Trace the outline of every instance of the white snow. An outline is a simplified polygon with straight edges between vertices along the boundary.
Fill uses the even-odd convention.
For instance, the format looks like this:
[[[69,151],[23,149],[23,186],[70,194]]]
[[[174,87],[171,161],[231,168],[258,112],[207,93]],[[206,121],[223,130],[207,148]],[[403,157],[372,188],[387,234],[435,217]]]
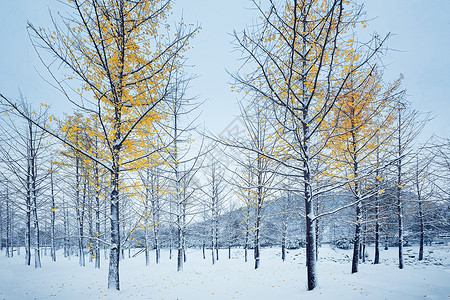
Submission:
[[[221,250],[218,261],[212,266],[209,250],[204,261],[200,250],[193,249],[187,250],[187,261],[182,272],[176,272],[176,259],[168,260],[168,250],[161,250],[161,263],[156,266],[152,252],[152,263],[146,268],[144,253],[129,259],[127,251],[125,260],[121,261],[120,268],[121,292],[107,290],[107,261],[102,260],[102,270],[94,269],[94,263],[87,263],[87,267],[80,267],[75,256],[69,260],[62,258],[62,251],[57,252],[57,263],[52,262],[50,256],[42,256],[42,269],[35,269],[24,264],[24,257],[5,258],[4,253],[0,253],[0,299],[188,299],[281,299],[450,299],[450,247],[446,246],[425,247],[425,261],[417,262],[417,247],[405,247],[405,269],[399,271],[397,263],[398,248],[381,249],[381,265],[373,265],[370,260],[373,256],[373,247],[368,247],[369,261],[361,264],[358,273],[351,275],[351,250],[333,249],[325,245],[319,251],[320,259],[317,265],[319,285],[313,292],[306,291],[305,249],[289,250],[286,261],[282,262],[279,248],[261,249],[261,269],[253,270],[254,263],[252,259],[245,263],[243,249],[234,249],[230,261],[226,249]],[[248,258],[252,258],[252,250]]]

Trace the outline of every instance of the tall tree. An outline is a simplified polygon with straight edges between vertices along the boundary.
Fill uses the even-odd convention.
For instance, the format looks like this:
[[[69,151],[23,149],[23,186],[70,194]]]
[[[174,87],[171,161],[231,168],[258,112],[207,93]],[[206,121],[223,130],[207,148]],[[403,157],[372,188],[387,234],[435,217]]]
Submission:
[[[375,38],[372,50],[359,57],[352,67],[339,67],[343,61],[355,57],[350,55],[351,46],[355,40],[349,37],[354,25],[359,22],[360,8],[350,5],[348,1],[337,0],[319,1],[314,0],[308,1],[290,0],[288,1],[269,1],[267,9],[254,2],[261,15],[261,23],[240,34],[235,34],[236,43],[244,58],[245,66],[240,69],[242,73],[234,76],[239,89],[258,99],[266,102],[265,108],[272,111],[275,121],[273,125],[285,145],[290,157],[288,162],[281,161],[275,157],[269,156],[290,168],[291,172],[297,174],[301,185],[305,210],[307,283],[308,290],[315,289],[317,282],[315,251],[315,221],[312,183],[314,179],[311,173],[311,162],[322,150],[328,139],[319,142],[317,137],[329,112],[340,96],[345,83],[354,72],[366,64],[380,48],[383,42]],[[360,43],[356,52],[362,53],[359,48],[364,48],[365,44]]]
[[[175,35],[167,34],[165,23],[170,12],[171,0],[144,0],[136,1],[114,0],[93,0],[87,1],[73,0],[68,5],[73,12],[62,17],[60,26],[55,20],[53,30],[48,30],[28,24],[33,43],[36,48],[47,50],[53,58],[47,65],[44,55],[39,57],[51,72],[53,59],[57,59],[73,73],[58,81],[55,72],[51,73],[57,86],[70,101],[91,118],[100,124],[100,130],[89,133],[97,136],[108,151],[97,156],[90,154],[60,137],[59,139],[98,163],[110,172],[110,212],[111,228],[108,288],[119,290],[120,219],[119,198],[122,180],[121,175],[124,171],[136,168],[136,164],[154,156],[154,151],[147,152],[139,137],[148,133],[148,128],[154,121],[164,118],[164,103],[170,92],[172,76],[181,66],[173,63],[182,56],[190,39],[196,32],[198,28],[188,28],[182,24],[179,25]],[[9,99],[2,94],[1,98],[20,112],[21,110]],[[73,77],[82,83],[80,89],[73,88]]]
[[[404,218],[403,213],[404,199],[405,195],[403,191],[406,184],[407,172],[405,172],[405,166],[414,161],[413,148],[417,138],[425,125],[428,118],[420,116],[418,112],[410,108],[410,103],[406,101],[403,97],[398,97],[394,106],[397,116],[394,137],[395,137],[391,152],[396,157],[395,169],[396,179],[395,192],[398,232],[398,247],[399,269],[403,269],[404,265],[403,253],[404,235]]]
[[[375,67],[368,70],[361,70],[352,74],[344,86],[342,94],[333,110],[333,118],[331,122],[336,124],[335,135],[328,145],[332,156],[337,163],[336,169],[339,170],[337,176],[343,178],[354,197],[355,210],[356,214],[352,267],[352,273],[358,272],[358,262],[360,255],[361,232],[363,221],[363,199],[370,197],[373,191],[364,189],[366,179],[380,167],[376,165],[376,157],[377,149],[390,142],[393,130],[392,125],[395,116],[392,106],[393,100],[401,94],[400,87],[400,79],[382,91],[382,75]]]

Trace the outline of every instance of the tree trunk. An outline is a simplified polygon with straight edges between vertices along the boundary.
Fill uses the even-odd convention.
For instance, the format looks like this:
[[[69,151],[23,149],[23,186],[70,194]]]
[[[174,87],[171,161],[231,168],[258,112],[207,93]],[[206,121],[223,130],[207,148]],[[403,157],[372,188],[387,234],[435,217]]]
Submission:
[[[218,218],[218,212],[216,207],[215,226],[215,241],[216,259],[218,262],[219,258],[219,250],[218,241],[219,235]]]
[[[303,173],[304,183],[304,192],[305,212],[306,216],[305,220],[306,226],[306,255],[307,277],[307,286],[308,290],[313,290],[317,285],[316,261],[315,256],[315,234],[313,201],[311,193],[311,181],[309,165],[309,159],[305,157],[304,164],[304,169]],[[308,132],[306,125],[304,125],[304,136],[307,136]],[[304,145],[305,153],[307,150],[307,142]]]
[[[39,225],[37,213],[37,206],[36,208],[37,203],[36,199],[34,199],[33,218],[34,223],[35,243],[35,268],[41,268],[40,249],[40,238]]]
[[[375,229],[375,251],[374,264],[379,264],[379,255],[380,257],[379,248],[379,240],[380,238],[379,233],[380,229],[379,218],[379,198],[377,193],[375,196],[375,222],[376,220]]]
[[[244,253],[245,258],[245,262],[249,261],[248,260],[248,244],[249,236],[248,229],[247,229],[245,237]]]
[[[118,185],[114,184],[111,194],[111,246],[109,260],[108,283],[108,288],[113,289],[120,290],[119,281],[119,258],[120,252],[119,219],[119,210],[118,206],[119,202],[118,196]]]
[[[56,255],[55,236],[55,229],[56,211],[56,207],[54,191],[53,171],[52,167],[53,165],[53,161],[52,164],[50,171],[51,194],[52,203],[51,216],[51,253],[52,261],[56,262]]]
[[[359,249],[360,245],[360,240],[361,220],[361,204],[359,201],[356,206],[356,221],[355,232],[353,250],[352,269],[352,273],[354,273],[358,272],[359,255],[360,253]]]
[[[401,109],[399,109],[399,116],[398,125],[399,123],[398,131],[399,135],[398,136],[398,151],[397,172],[398,170],[397,179],[397,187],[396,192],[397,204],[398,226],[398,245],[399,265],[399,269],[403,269],[403,225],[402,202],[401,195],[402,181],[401,174],[402,160],[401,158],[402,154],[401,131]]]
[[[70,257],[69,245],[69,241],[68,222],[68,213],[64,197],[63,198],[63,217],[64,235],[64,256],[65,258]]]
[[[40,247],[40,237],[39,226],[37,210],[37,199],[36,191],[37,193],[36,186],[36,177],[35,175],[31,178],[33,179],[32,184],[33,205],[33,220],[34,224],[35,242],[35,268],[41,268]]]
[[[10,228],[10,257],[13,257],[14,255],[14,230],[15,218],[15,214],[13,210],[11,210],[10,213],[10,218],[9,222]],[[17,247],[17,255],[20,255],[20,244],[19,242],[19,247]]]
[[[389,241],[388,234],[386,231],[385,238],[385,245],[384,250],[388,250],[389,246]]]
[[[202,247],[202,251],[203,259],[205,259],[206,258],[205,253],[205,240],[203,240]]]
[[[419,207],[419,212],[420,230],[420,236],[419,255],[419,261],[423,260],[424,246],[424,224],[423,217],[422,204],[420,200],[420,198],[418,203]]]
[[[256,213],[255,236],[254,254],[255,262],[255,269],[258,269],[260,265],[260,235],[261,217],[263,201],[262,188],[262,168],[261,163],[262,156],[258,153],[257,164],[257,194]]]
[[[177,271],[182,271],[183,269],[183,248],[182,246],[183,232],[179,225],[177,232]],[[181,218],[179,214],[178,217],[178,225],[179,223]]]
[[[214,249],[215,249],[214,246],[214,226],[211,226],[211,255],[212,263],[214,266],[215,262]]]
[[[96,225],[95,227],[96,235],[95,233],[96,238],[95,247],[95,268],[101,269],[100,268],[101,261],[100,246],[100,198],[100,192],[97,186],[96,197],[96,213],[95,221]]]
[[[152,208],[153,224],[154,242],[155,252],[155,256],[156,264],[159,264],[160,258],[159,234],[159,225],[160,213],[159,198],[157,192],[155,192],[159,190],[159,184],[158,171],[156,168],[154,175],[155,175],[153,179],[152,178],[152,182],[156,182],[156,191],[152,188],[153,193],[152,200]]]
[[[26,204],[26,225],[25,242],[25,246],[26,256],[25,254],[26,265],[31,265],[31,213],[32,207],[31,202],[32,204],[31,195],[31,160],[32,159],[28,158],[27,165],[27,184],[26,182],[27,187]]]
[[[286,236],[287,226],[284,214],[283,216],[284,220],[283,219],[282,228],[282,232],[281,245],[281,249],[282,261],[285,261],[286,253]]]
[[[305,176],[308,180],[305,186],[305,195],[306,231],[306,255],[307,277],[307,284],[308,290],[313,290],[317,285],[316,263],[315,254],[315,238],[314,215],[312,201],[309,191],[310,187],[309,182],[309,175]]]
[[[5,256],[7,257],[11,257],[10,251],[11,253],[13,252],[10,250],[11,242],[11,234],[10,236],[11,228],[11,215],[9,201],[8,189],[6,189],[6,215],[6,244],[5,242],[6,249]],[[3,241],[2,237],[4,236],[1,236],[0,242],[3,246],[2,239]],[[2,224],[1,215],[0,217],[0,221]],[[2,227],[2,232],[3,230],[3,225]]]
[[[120,248],[120,244],[119,201],[119,159],[118,150],[115,146],[114,150],[113,161],[113,171],[111,175],[111,217],[111,246],[109,259],[108,282],[108,288],[113,289],[120,290],[119,271]]]
[[[255,264],[253,268],[258,269],[260,265],[260,235],[259,237],[260,230],[259,225],[260,227],[260,222],[261,218],[258,212],[259,211],[257,208],[256,225],[255,234],[254,253]]]
[[[315,257],[316,261],[318,260],[318,256],[319,240],[319,221],[317,218],[315,221]],[[318,203],[316,203],[316,213],[318,214],[319,212]]]
[[[362,261],[363,263],[365,262],[365,258],[366,242],[366,225],[364,223],[363,229],[363,233],[362,244],[361,255]]]
[[[120,248],[121,258],[123,261],[125,257],[124,251],[125,249],[124,245]],[[122,225],[122,234],[125,234],[126,230],[125,232],[125,220],[123,219],[121,223]]]
[[[95,250],[94,241],[93,236],[94,238],[94,227],[93,212],[94,208],[93,204],[92,197],[89,196],[88,207],[88,214],[89,236],[89,262],[93,262],[95,254]],[[89,195],[91,194],[90,189],[89,187]]]

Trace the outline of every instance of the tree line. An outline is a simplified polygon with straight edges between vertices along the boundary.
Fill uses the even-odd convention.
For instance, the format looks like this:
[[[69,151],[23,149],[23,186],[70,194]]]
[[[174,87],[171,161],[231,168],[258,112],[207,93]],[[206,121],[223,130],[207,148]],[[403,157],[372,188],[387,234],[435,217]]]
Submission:
[[[0,204],[1,246],[8,257],[24,248],[26,264],[41,267],[41,251],[49,251],[54,262],[61,247],[65,258],[76,254],[82,267],[87,259],[100,269],[102,255],[109,260],[108,288],[120,289],[119,262],[127,256],[144,254],[147,266],[153,249],[156,263],[160,261],[160,248],[168,248],[171,259],[176,251],[177,271],[182,271],[188,247],[201,247],[203,259],[210,250],[212,265],[219,259],[219,248],[228,248],[228,259],[234,247],[244,247],[244,260],[248,261],[248,251],[252,248],[255,268],[260,266],[260,247],[279,244],[283,262],[288,248],[305,247],[308,291],[316,287],[320,243],[329,242],[337,246],[353,248],[352,273],[358,272],[358,264],[366,259],[366,244],[375,244],[374,263],[380,263],[380,247],[398,246],[398,268],[404,268],[404,245],[413,241],[419,243],[419,261],[424,258],[424,245],[437,236],[448,237],[449,138],[432,137],[425,143],[419,143],[418,137],[430,117],[415,111],[407,100],[401,76],[393,82],[383,80],[384,67],[380,62],[387,49],[386,38],[375,34],[367,41],[360,40],[358,33],[366,27],[362,6],[355,2],[338,0],[305,0],[253,2],[261,17],[254,25],[234,34],[233,47],[241,53],[243,66],[231,75],[241,110],[241,133],[216,136],[198,130],[201,102],[189,95],[189,85],[196,83],[187,66],[189,44],[201,28],[181,22],[169,27],[172,0],[97,0],[68,2],[68,11],[53,19],[53,29],[28,24],[31,41],[60,94],[77,108],[72,114],[54,118],[48,104],[33,105],[21,94],[18,100],[0,94],[4,111],[1,118],[2,142],[0,146],[2,191]]]

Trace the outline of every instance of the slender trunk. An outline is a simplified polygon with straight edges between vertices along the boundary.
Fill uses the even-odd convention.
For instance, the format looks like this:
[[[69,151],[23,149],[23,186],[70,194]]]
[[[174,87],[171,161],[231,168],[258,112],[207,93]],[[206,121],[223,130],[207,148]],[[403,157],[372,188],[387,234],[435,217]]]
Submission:
[[[39,225],[37,213],[37,202],[35,197],[33,200],[34,204],[33,205],[33,220],[34,224],[35,242],[35,268],[41,268],[40,249],[40,238]]]
[[[360,251],[359,252],[360,246],[360,241],[361,221],[361,204],[359,201],[356,207],[356,219],[355,232],[353,250],[352,269],[352,273],[354,273],[358,272],[358,267]]]
[[[89,258],[89,262],[93,262],[95,254],[95,250],[94,241],[93,236],[94,238],[94,227],[93,212],[94,208],[93,204],[92,197],[89,196],[88,207],[88,214],[89,236],[89,254],[90,252]],[[89,195],[91,194],[90,189],[89,187]]]
[[[257,167],[257,195],[256,213],[255,236],[254,254],[255,262],[255,269],[258,269],[260,265],[260,235],[261,217],[263,201],[262,188],[262,175],[263,177],[262,170],[261,161],[262,157],[258,152]]]
[[[215,243],[216,259],[218,262],[219,258],[219,245],[218,243],[219,235],[218,216],[218,212],[216,207],[215,226]]]
[[[353,107],[351,110],[351,153],[353,164],[353,169],[354,187],[354,191],[355,199],[357,203],[356,208],[356,221],[354,243],[353,247],[352,270],[352,274],[358,272],[359,258],[361,254],[360,245],[361,232],[362,210],[362,205],[360,197],[360,183],[358,182],[359,168],[359,164],[357,146],[358,140],[356,136],[357,134],[357,127],[354,123],[355,118],[355,110]],[[355,100],[352,97],[351,101]]]
[[[309,118],[309,105],[304,105],[301,112],[303,120],[301,122],[302,136],[298,142],[302,145],[303,159],[303,177],[305,214],[306,236],[306,250],[307,290],[313,290],[317,285],[317,278],[316,268],[315,249],[316,245],[315,238],[315,217],[313,204],[312,183],[310,164],[310,125],[312,124],[307,123]],[[302,51],[303,58],[302,61],[302,72],[306,75],[307,66],[307,62],[306,58],[307,54],[307,46],[309,43],[305,35],[301,35]],[[308,103],[308,90],[306,78],[302,78],[302,85],[303,103]],[[302,31],[307,32],[308,21],[306,13],[301,12],[302,19],[301,20]],[[294,8],[294,30],[298,30],[300,28],[295,28],[299,19],[298,11]],[[297,0],[294,0],[294,7],[297,7]],[[294,39],[292,46],[294,49],[295,41]],[[295,52],[293,48],[291,52]]]
[[[305,220],[306,222],[306,255],[307,277],[307,282],[308,290],[313,290],[317,285],[316,263],[315,254],[315,238],[314,215],[312,201],[310,191],[309,169],[308,171],[304,171],[305,185],[304,184],[305,190],[305,210],[306,216]]]
[[[105,229],[104,236],[104,237],[106,241],[107,233],[107,221],[108,211],[108,207],[107,203],[111,203],[110,202],[106,200],[108,200],[107,193],[105,193],[104,202],[105,203],[104,206],[104,231]],[[107,246],[108,245],[104,245],[103,251],[104,249],[104,255],[105,259],[108,259]]]
[[[183,269],[183,248],[182,246],[183,232],[182,228],[180,226],[181,218],[179,214],[177,217],[178,228],[177,231],[177,271],[182,271]]]
[[[402,183],[401,172],[402,162],[401,157],[402,153],[401,134],[401,111],[399,108],[399,125],[398,132],[399,130],[398,145],[398,153],[397,172],[398,170],[397,179],[397,187],[396,192],[397,204],[398,226],[398,247],[399,265],[399,269],[403,269],[403,224],[402,204],[401,193]]]
[[[283,215],[282,228],[281,246],[281,251],[282,261],[285,261],[286,255],[286,240],[287,222],[286,217],[287,216]]]
[[[205,252],[205,244],[206,244],[204,239],[203,238],[202,249],[202,253],[203,259],[206,259]]]
[[[124,244],[121,248],[121,252],[120,250],[121,255],[121,259],[124,260],[125,257],[124,252],[125,249]],[[125,220],[124,217],[121,223],[122,225],[122,233],[123,235],[126,231],[125,230]]]
[[[68,214],[66,205],[64,197],[63,198],[63,217],[64,235],[64,257],[66,258],[70,256],[69,245],[69,241],[68,222]]]
[[[9,222],[10,228],[10,257],[13,257],[14,255],[14,230],[13,230],[15,222],[15,215],[13,210],[11,210],[10,213],[10,218]],[[20,247],[21,246],[17,247],[17,254],[20,255]]]
[[[108,283],[108,288],[113,289],[120,290],[119,279],[119,269],[120,249],[119,208],[119,172],[117,164],[114,170],[116,171],[111,174],[112,180],[111,189],[111,246],[109,260]],[[118,163],[118,155],[116,160]]]
[[[27,209],[26,229],[25,238],[25,249],[26,253],[25,254],[25,261],[26,265],[31,265],[31,214],[30,210]]]
[[[11,230],[11,221],[9,201],[8,189],[6,189],[6,214],[6,239],[5,243],[6,249],[5,256],[7,257],[11,257],[10,252],[12,253],[12,251],[10,251],[11,238],[10,232]],[[3,239],[0,239],[0,244],[2,240]],[[0,223],[1,221],[1,216],[0,218]]]
[[[315,257],[316,261],[318,260],[318,256],[319,238],[319,221],[317,218],[315,221]],[[316,214],[319,214],[319,204],[317,200],[315,204],[316,210]]]
[[[147,180],[146,185],[147,185],[146,189],[146,193],[144,206],[145,224],[144,234],[145,254],[145,263],[147,267],[149,264],[149,248],[150,248],[148,232],[149,226],[150,226],[148,218],[149,214],[148,208],[149,194],[149,189],[148,184],[154,184],[149,182],[149,170],[147,170]]]
[[[375,227],[375,251],[374,264],[379,264],[379,259],[380,255],[379,248],[380,247],[379,242],[380,238],[379,233],[380,229],[379,218],[379,201],[378,192],[375,196],[375,222],[376,220]]]
[[[100,268],[101,261],[100,252],[100,240],[99,242],[100,236],[100,190],[98,185],[97,184],[96,197],[96,209],[95,216],[96,214],[95,221],[96,225],[95,230],[96,232],[95,237],[96,235],[95,250],[95,268],[101,269]],[[98,173],[98,168],[97,170],[97,175]]]
[[[117,145],[115,145],[113,151],[113,171],[111,174],[111,193],[110,200],[111,198],[110,206],[111,228],[111,246],[109,258],[108,283],[108,289],[113,289],[120,290],[119,271],[120,249],[120,230],[119,207],[119,153],[120,147]],[[121,137],[116,136],[116,141]],[[118,129],[116,132],[120,132]]]
[[[76,189],[75,193],[76,193],[75,197],[76,205],[76,211],[78,235],[78,250],[79,262],[80,266],[84,266],[84,261],[83,240],[82,238],[83,234],[83,228],[81,212],[82,204],[81,206],[80,195],[80,168],[79,163],[80,165],[79,159],[80,158],[76,157]]]
[[[304,140],[303,145],[303,149],[305,156],[303,159],[303,166],[304,194],[306,233],[306,255],[307,277],[307,290],[313,290],[317,285],[317,280],[315,252],[316,243],[315,240],[315,219],[313,203],[311,182],[312,182],[310,170],[310,160],[307,154],[309,150],[309,129],[309,125],[303,122],[302,124]],[[306,108],[303,112],[304,119],[306,120],[308,116]]]
[[[365,260],[365,256],[366,242],[366,225],[364,223],[363,229],[363,233],[362,244],[361,255],[362,261],[364,264]]]
[[[246,206],[246,212],[245,225],[246,223],[245,238],[244,250],[245,262],[249,261],[248,260],[248,256],[249,240],[249,233],[250,227],[249,229],[250,221],[250,205],[249,202]],[[248,198],[250,201],[250,190],[248,193]]]
[[[424,246],[424,224],[423,217],[422,204],[420,198],[418,203],[419,207],[419,212],[420,230],[420,237],[419,256],[419,261],[423,260]]]
[[[307,277],[307,282],[308,290],[313,290],[317,285],[316,263],[315,254],[315,234],[313,201],[311,193],[311,178],[309,166],[309,160],[307,156],[304,161],[304,169],[303,173],[304,183],[304,192],[305,212],[306,216],[305,220],[306,226],[306,255]],[[308,134],[308,128],[305,124],[304,129],[304,135],[307,136]],[[304,149],[307,149],[307,144],[305,141]]]
[[[158,229],[156,228],[154,228],[154,237],[155,255],[155,260],[156,264],[159,264],[160,258],[160,252],[158,236]],[[159,225],[155,225],[155,227],[157,226]]]
[[[379,246],[380,234],[379,236],[380,228],[380,209],[379,188],[379,183],[381,180],[379,171],[380,161],[379,157],[380,151],[381,150],[377,149],[376,154],[376,170],[375,177],[376,175],[375,182],[375,216],[375,251],[374,264],[379,264],[379,258],[380,254],[379,250],[380,244]],[[378,145],[379,143],[378,134],[377,136],[377,140],[376,141]]]
[[[54,190],[53,171],[53,161],[52,163],[50,173],[51,194],[52,203],[51,216],[51,253],[52,261],[56,262],[56,255],[55,236],[55,229],[56,211],[56,207]]]
[[[186,186],[185,186],[183,194],[182,213],[182,244],[183,258],[183,262],[185,263],[187,259],[186,254],[186,207],[187,201],[185,193],[186,191]]]
[[[35,238],[35,268],[41,268],[40,249],[40,236],[39,225],[37,209],[37,198],[36,179],[37,175],[35,174],[37,173],[35,161],[33,158],[32,167],[32,180],[31,187],[32,185],[33,215],[34,228]]]
[[[211,256],[213,266],[215,264],[214,247],[214,226],[211,226]],[[214,224],[214,221],[213,222]]]
[[[385,237],[385,245],[384,250],[388,250],[389,246],[389,243],[388,232],[386,232]]]
[[[419,182],[420,174],[421,169],[419,169],[419,157],[417,154],[416,159],[416,173],[415,180],[418,204],[419,219],[420,227],[420,231],[419,252],[419,261],[423,260],[424,244],[424,226],[423,213],[422,202],[421,191]]]
[[[173,227],[171,224],[170,228],[169,245],[169,257],[170,261],[172,259],[172,255],[173,241]]]
[[[247,229],[245,235],[245,241],[244,250],[245,262],[249,261],[248,260],[248,245],[249,239],[248,224],[247,225]]]
[[[156,264],[159,264],[160,258],[159,237],[159,215],[160,211],[159,202],[159,198],[157,192],[159,189],[159,182],[158,171],[159,170],[155,169],[155,172],[151,174],[154,175],[152,181],[152,188],[155,181],[156,183],[156,190],[152,189],[153,194],[152,199],[152,206],[153,228],[154,240],[155,256]]]
[[[27,184],[26,207],[26,222],[25,245],[25,252],[26,250],[25,261],[26,265],[31,265],[31,213],[32,207],[31,202],[32,204],[31,195],[31,158],[29,157],[27,161],[27,181],[26,186]],[[30,151],[29,148],[28,151]]]

